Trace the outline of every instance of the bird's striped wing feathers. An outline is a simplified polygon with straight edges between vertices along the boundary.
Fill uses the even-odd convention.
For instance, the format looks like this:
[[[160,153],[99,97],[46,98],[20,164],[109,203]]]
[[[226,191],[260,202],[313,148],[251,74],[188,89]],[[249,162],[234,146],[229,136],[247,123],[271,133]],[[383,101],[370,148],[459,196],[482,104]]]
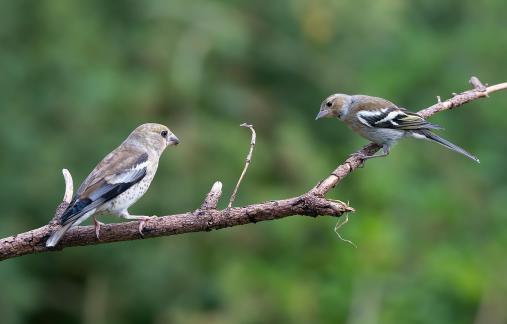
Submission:
[[[148,159],[148,154],[145,153],[131,154],[131,152],[114,151],[103,160],[83,183],[80,187],[76,195],[68,208],[61,217],[61,223],[64,225],[72,222],[106,202],[118,196],[143,179],[147,173]]]
[[[440,129],[440,126],[429,123],[421,116],[404,109],[396,107],[391,107],[375,110],[359,110],[356,115],[359,121],[363,124],[368,127],[397,129],[404,130],[431,129]]]
[[[138,158],[135,165],[128,169],[105,177],[102,181],[89,188],[88,193],[88,197],[94,201],[103,198],[107,200],[111,199],[127,189],[131,186],[139,181],[146,175],[147,161],[147,153]],[[118,191],[120,191],[119,193],[108,199],[106,198]],[[124,190],[120,190],[123,188],[128,185],[128,187]]]

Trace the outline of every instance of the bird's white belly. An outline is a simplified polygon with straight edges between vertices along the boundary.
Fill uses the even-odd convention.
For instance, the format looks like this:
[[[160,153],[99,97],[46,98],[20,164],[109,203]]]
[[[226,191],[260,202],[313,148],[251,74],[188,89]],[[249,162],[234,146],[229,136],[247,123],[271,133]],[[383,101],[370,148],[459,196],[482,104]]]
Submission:
[[[359,132],[362,136],[371,141],[378,144],[383,145],[385,144],[389,146],[393,144],[397,141],[405,136],[405,132],[400,130],[385,128],[362,128]]]

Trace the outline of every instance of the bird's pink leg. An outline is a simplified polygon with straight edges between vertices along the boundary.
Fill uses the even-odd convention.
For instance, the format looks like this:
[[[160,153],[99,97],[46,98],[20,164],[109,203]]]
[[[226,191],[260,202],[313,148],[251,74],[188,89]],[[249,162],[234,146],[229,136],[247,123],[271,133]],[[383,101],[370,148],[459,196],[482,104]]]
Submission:
[[[140,235],[144,237],[143,230],[145,228],[146,224],[147,221],[156,217],[158,216],[143,216],[131,215],[126,211],[119,216],[121,217],[128,220],[138,220],[139,222],[139,228],[138,228]]]
[[[95,215],[94,214],[93,219],[95,230],[95,232],[97,240],[100,240],[100,227],[105,224],[97,220]]]
[[[158,216],[138,216],[143,218],[137,218],[140,220],[139,223],[139,228],[138,228],[140,235],[144,237],[143,230],[146,225],[146,222],[151,219]]]
[[[385,157],[389,155],[390,151],[390,149],[388,145],[383,145],[382,150],[383,148],[383,153],[372,155],[366,155],[362,153],[354,153],[349,156],[353,157],[351,156],[357,156],[360,160],[361,158],[361,163],[359,166],[360,168],[364,167],[364,165],[365,161],[369,159],[381,157]]]

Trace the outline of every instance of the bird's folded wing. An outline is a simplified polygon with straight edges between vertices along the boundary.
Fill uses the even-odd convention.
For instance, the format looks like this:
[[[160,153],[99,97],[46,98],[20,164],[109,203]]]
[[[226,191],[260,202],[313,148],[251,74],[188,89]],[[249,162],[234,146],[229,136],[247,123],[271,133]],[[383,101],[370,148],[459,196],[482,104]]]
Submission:
[[[120,151],[114,151],[105,158],[86,179],[80,187],[73,200],[60,219],[63,225],[73,222],[83,215],[89,212],[124,192],[144,178],[147,172],[148,158],[147,154],[122,150]]]
[[[394,106],[395,107],[389,107],[376,110],[361,110],[357,111],[357,119],[363,124],[369,127],[376,128],[386,128],[404,130],[433,129],[441,129],[440,126],[430,123],[420,116],[405,109]]]

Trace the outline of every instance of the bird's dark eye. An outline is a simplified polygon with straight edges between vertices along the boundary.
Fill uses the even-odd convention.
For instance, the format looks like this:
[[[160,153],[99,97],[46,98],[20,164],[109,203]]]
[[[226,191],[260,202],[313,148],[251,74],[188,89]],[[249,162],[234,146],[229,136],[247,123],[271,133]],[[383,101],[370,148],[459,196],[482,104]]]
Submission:
[[[168,132],[164,130],[165,131],[163,131],[160,133],[162,137],[166,138],[168,134]]]
[[[332,103],[333,102],[330,101],[326,102],[326,106],[329,107],[333,106],[332,105]]]

